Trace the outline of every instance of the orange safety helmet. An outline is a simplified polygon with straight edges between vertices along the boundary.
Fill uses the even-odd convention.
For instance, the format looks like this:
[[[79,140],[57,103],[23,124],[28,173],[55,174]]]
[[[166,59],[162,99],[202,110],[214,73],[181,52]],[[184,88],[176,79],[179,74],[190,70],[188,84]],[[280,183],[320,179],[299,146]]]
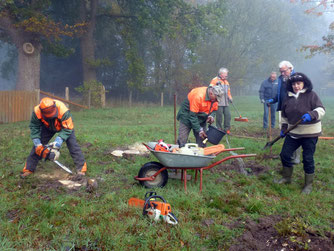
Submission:
[[[53,99],[46,97],[41,100],[39,107],[41,111],[43,116],[46,118],[53,118],[57,117],[58,113],[58,112],[55,101]]]

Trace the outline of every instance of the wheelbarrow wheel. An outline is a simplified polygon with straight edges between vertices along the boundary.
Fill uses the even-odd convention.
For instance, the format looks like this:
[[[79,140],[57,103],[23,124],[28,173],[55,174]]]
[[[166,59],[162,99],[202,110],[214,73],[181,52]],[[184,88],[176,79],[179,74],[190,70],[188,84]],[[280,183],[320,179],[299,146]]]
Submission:
[[[157,175],[153,181],[139,181],[141,185],[147,188],[162,187],[163,187],[167,184],[168,180],[168,172],[166,169]],[[163,166],[161,163],[157,162],[149,162],[145,164],[141,167],[141,168],[138,175],[139,178],[150,177],[160,170]]]

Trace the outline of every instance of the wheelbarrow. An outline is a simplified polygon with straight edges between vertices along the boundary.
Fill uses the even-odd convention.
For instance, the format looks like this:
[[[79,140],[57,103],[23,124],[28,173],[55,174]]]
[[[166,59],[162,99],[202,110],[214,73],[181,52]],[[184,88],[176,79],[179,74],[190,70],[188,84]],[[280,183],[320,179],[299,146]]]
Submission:
[[[184,188],[186,192],[187,188],[187,169],[195,170],[195,183],[197,180],[198,171],[200,174],[200,191],[202,191],[203,170],[206,170],[214,167],[230,159],[252,157],[256,156],[256,154],[249,154],[231,155],[223,158],[216,162],[210,164],[218,155],[224,152],[240,150],[244,150],[244,147],[225,149],[220,150],[220,151],[213,154],[207,155],[200,155],[182,154],[174,152],[166,152],[153,150],[156,142],[150,142],[147,144],[143,143],[146,147],[160,162],[149,162],[143,165],[140,170],[137,176],[133,177],[143,186],[147,188],[163,187],[167,184],[168,180],[168,169],[172,169],[176,170],[180,169],[182,172],[181,179],[184,183]],[[171,145],[171,150],[178,147],[178,145]]]

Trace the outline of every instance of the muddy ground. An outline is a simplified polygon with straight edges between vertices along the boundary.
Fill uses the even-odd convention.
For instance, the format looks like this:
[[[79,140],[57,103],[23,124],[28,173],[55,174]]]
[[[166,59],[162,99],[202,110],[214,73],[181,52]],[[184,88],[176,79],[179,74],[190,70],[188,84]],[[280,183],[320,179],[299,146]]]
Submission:
[[[280,216],[267,216],[260,219],[256,222],[252,220],[248,220],[244,222],[235,222],[228,227],[235,228],[241,227],[245,228],[245,232],[240,237],[236,239],[233,245],[229,247],[229,251],[252,250],[277,250],[281,251],[296,250],[310,250],[314,251],[316,250],[327,251],[334,250],[334,232],[322,235],[306,227],[302,227],[302,223],[298,225],[298,219],[284,219]]]

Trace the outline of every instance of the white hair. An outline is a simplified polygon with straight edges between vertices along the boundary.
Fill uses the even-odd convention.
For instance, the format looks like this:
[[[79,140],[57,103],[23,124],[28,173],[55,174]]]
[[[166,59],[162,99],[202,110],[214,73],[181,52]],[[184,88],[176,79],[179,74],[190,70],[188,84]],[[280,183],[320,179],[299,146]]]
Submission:
[[[224,73],[228,73],[229,72],[227,68],[220,68],[218,72],[218,74]]]
[[[292,62],[286,61],[281,61],[278,66],[280,67],[278,68],[281,68],[285,66],[292,69],[293,71],[294,68],[292,64],[290,63]]]

